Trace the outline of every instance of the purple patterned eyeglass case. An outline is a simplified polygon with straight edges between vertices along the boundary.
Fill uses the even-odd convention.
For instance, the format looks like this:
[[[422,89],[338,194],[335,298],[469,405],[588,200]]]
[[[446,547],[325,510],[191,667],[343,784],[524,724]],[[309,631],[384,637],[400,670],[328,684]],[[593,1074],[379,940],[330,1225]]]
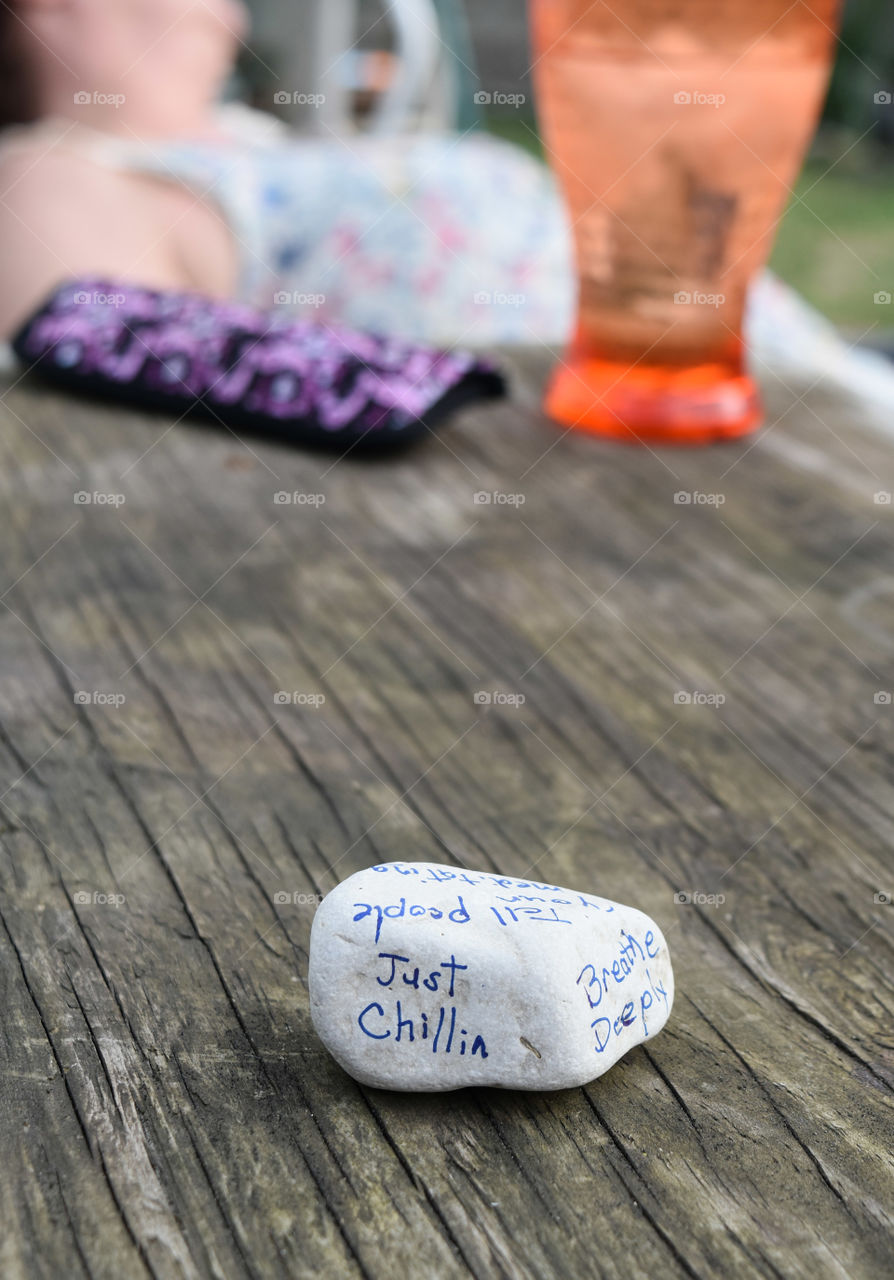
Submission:
[[[463,403],[505,395],[505,380],[491,364],[464,352],[443,352],[402,340],[369,334],[190,293],[161,291],[95,278],[65,282],[13,337],[13,350],[34,375],[63,388],[142,407],[212,419],[229,428],[271,436],[311,447],[382,449],[405,443],[422,435]]]

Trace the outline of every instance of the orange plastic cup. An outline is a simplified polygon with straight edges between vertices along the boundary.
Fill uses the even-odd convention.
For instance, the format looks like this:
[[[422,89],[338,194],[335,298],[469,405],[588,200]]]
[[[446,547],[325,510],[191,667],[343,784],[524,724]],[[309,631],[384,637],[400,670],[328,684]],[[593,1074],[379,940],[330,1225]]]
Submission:
[[[759,392],[746,367],[742,325],[747,286],[769,255],[775,230],[816,122],[829,73],[840,0],[694,0],[629,0],[610,6],[589,0],[530,0],[538,110],[544,144],[565,196],[575,242],[579,279],[578,323],[567,353],[552,374],[545,398],[546,411],[562,425],[633,441],[699,444],[746,434],[763,420]]]

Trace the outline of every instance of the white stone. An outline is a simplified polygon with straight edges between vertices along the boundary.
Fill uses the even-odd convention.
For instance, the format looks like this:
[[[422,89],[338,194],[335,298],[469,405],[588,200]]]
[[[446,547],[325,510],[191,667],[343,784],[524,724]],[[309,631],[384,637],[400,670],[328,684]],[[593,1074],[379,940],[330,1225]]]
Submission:
[[[654,1036],[668,1019],[673,999],[673,974],[666,942],[657,925],[641,911],[587,894],[529,880],[422,862],[383,864],[356,873],[329,892],[316,912],[311,935],[309,979],[311,1015],[320,1038],[343,1068],[362,1083],[389,1089],[445,1091],[476,1084],[543,1091],[578,1086],[600,1076],[633,1047]]]

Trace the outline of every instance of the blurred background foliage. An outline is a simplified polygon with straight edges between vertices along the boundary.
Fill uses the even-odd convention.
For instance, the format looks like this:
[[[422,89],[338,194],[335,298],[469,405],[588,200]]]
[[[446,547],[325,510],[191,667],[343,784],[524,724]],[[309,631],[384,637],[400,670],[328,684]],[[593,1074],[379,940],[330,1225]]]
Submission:
[[[894,110],[890,99],[894,88],[894,4],[889,0],[846,0],[838,52],[824,114],[824,123],[847,129],[861,136],[867,129],[872,131],[875,142],[889,152],[889,161],[894,151]],[[887,103],[875,101],[878,94],[888,94]]]
[[[890,0],[848,0],[845,6],[839,47],[822,123],[809,158],[781,226],[772,262],[777,271],[844,328],[870,342],[890,345],[894,331],[894,306],[875,304],[874,294],[894,289],[894,3]]]

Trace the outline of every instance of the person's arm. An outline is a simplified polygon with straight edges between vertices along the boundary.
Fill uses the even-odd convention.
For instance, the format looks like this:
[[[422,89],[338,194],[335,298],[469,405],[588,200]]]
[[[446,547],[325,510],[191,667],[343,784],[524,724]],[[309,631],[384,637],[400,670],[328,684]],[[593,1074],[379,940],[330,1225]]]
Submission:
[[[175,216],[160,217],[158,199],[164,197],[164,184],[150,184],[148,180],[107,169],[61,147],[48,152],[36,146],[0,158],[0,337],[7,337],[44,299],[54,286],[68,279],[91,273],[132,280],[161,288],[187,287],[191,282],[179,258]]]

